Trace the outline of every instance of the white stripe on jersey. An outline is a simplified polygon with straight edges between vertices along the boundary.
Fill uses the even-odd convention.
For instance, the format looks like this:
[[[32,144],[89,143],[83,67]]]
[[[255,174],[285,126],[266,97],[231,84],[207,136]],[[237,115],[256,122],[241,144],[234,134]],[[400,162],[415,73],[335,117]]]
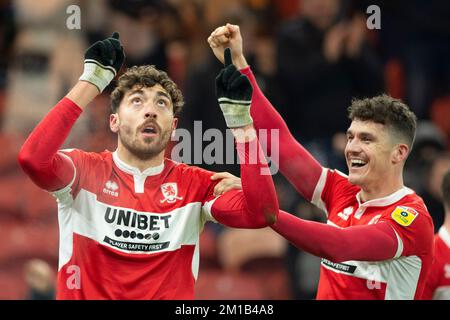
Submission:
[[[385,282],[387,286],[385,297],[386,300],[407,299],[414,299],[414,295],[420,274],[421,266],[421,260],[417,256],[401,257],[403,250],[403,241],[394,229],[398,242],[398,247],[395,255],[393,259],[377,262],[349,261],[338,263],[334,263],[330,261],[326,263],[322,262],[322,266],[333,272],[344,274],[368,280],[368,284],[371,285],[369,282]],[[328,219],[327,224],[342,229]],[[352,272],[346,272],[345,269],[353,269],[353,267],[357,268]],[[407,294],[412,292],[412,296]]]
[[[398,234],[396,230],[391,226],[396,236],[398,241],[398,245],[396,253],[394,257],[395,258],[400,258],[403,252],[403,242],[401,238]]]
[[[323,201],[321,197],[326,182],[328,170],[327,168],[322,168],[322,171],[312,196],[311,203],[318,207],[318,208],[323,210],[326,214],[326,216],[328,216],[328,212],[324,202]]]
[[[76,198],[72,199],[70,192],[70,185],[62,190],[54,193],[58,200],[58,212],[60,235],[59,270],[70,260],[73,252],[73,233],[89,238],[101,244],[128,254],[149,254],[177,250],[183,245],[194,245],[195,249],[192,264],[192,271],[195,278],[197,278],[199,263],[199,235],[205,222],[211,220],[212,216],[210,210],[215,199],[202,206],[201,202],[193,202],[166,213],[141,212],[133,209],[114,206],[99,202],[95,193],[81,189]],[[145,234],[157,234],[158,239],[141,239],[128,237],[124,238],[116,234],[117,230],[124,231]]]
[[[212,206],[219,196],[205,203],[202,208],[203,216],[205,220],[205,222],[207,221],[211,221],[215,223],[217,223],[217,220],[213,217],[212,212]]]
[[[445,244],[450,248],[450,234],[447,230],[446,227],[442,226],[441,226],[438,232],[439,237],[440,237]]]
[[[61,152],[60,154],[70,160],[71,163],[74,169],[74,175],[70,183],[65,187],[59,190],[50,193],[57,199],[58,213],[58,223],[60,231],[59,234],[59,258],[58,271],[69,261],[72,255],[73,251],[72,217],[69,213],[67,208],[70,208],[73,202],[72,193],[72,186],[75,180],[77,175],[77,171],[75,166],[71,158],[65,154]],[[67,149],[63,151],[70,150]]]
[[[450,286],[441,286],[435,289],[432,299],[435,300],[450,300]]]
[[[379,262],[349,261],[336,263],[323,259],[321,265],[325,268],[333,272],[367,280],[367,285],[368,289],[378,289],[377,282],[382,283],[386,283],[386,287],[385,300],[409,300],[414,298],[420,274],[422,262],[420,258],[416,256],[409,256]]]

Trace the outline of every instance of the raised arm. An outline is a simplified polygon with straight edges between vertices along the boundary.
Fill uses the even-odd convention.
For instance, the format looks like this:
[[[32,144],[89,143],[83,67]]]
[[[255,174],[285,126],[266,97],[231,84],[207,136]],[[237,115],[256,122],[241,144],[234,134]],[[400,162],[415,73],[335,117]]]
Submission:
[[[216,91],[220,107],[224,115],[227,125],[231,130],[235,138],[237,151],[240,161],[242,184],[242,191],[231,191],[224,194],[215,201],[211,209],[211,213],[216,220],[230,227],[253,228],[264,227],[275,223],[278,212],[278,203],[275,189],[267,162],[257,139],[250,114],[250,108],[252,93],[252,87],[246,76],[241,74],[231,62],[231,56],[230,49],[226,49],[225,58],[225,67],[216,79]]]
[[[112,37],[96,43],[86,50],[84,71],[78,82],[71,90],[46,116],[31,133],[20,150],[18,158],[19,163],[27,175],[40,187],[49,191],[55,191],[68,185],[74,177],[74,168],[71,161],[63,154],[58,152],[69,134],[71,129],[83,110],[109,83],[114,77],[120,68],[124,60],[124,53],[119,41],[119,33],[114,33]]]
[[[278,203],[275,189],[271,176],[262,174],[261,173],[269,170],[262,151],[259,146],[258,140],[256,138],[249,142],[243,143],[236,142],[236,146],[241,164],[241,172],[242,190],[235,190],[227,191],[215,200],[211,208],[211,212],[214,218],[220,223],[227,226],[237,228],[261,228],[271,225],[276,222],[278,211]],[[248,163],[254,150],[258,150],[259,156],[258,162],[254,163]]]
[[[214,53],[219,60],[223,61],[223,48],[228,46],[232,49],[232,53],[233,62],[238,69],[247,76],[251,83],[253,88],[251,115],[254,121],[254,125],[259,135],[259,129],[267,129],[267,151],[271,156],[271,160],[276,162],[281,172],[305,199],[311,200],[315,189],[322,172],[322,167],[312,155],[301,146],[294,138],[290,132],[286,124],[280,115],[264,95],[259,87],[253,74],[243,54],[242,43],[242,39],[238,26],[227,24],[226,26],[220,27],[215,30],[208,39],[208,41]],[[278,130],[279,141],[271,141],[276,138],[273,130]],[[278,147],[278,150],[273,150],[272,146]],[[278,151],[278,157],[273,154]]]

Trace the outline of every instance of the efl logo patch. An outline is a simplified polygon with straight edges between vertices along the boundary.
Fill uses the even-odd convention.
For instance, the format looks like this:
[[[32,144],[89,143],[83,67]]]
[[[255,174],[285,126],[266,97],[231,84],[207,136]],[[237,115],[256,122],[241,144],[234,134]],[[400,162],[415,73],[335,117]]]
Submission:
[[[393,219],[395,221],[401,225],[406,227],[407,226],[412,225],[410,224],[414,221],[418,214],[418,212],[410,208],[401,206],[399,206],[392,212],[391,216]]]

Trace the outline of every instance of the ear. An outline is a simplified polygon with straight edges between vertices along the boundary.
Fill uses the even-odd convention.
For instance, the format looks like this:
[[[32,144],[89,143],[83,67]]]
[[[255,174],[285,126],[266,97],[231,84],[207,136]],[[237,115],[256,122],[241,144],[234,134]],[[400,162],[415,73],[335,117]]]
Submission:
[[[178,118],[174,118],[173,121],[172,128],[174,131],[177,127],[178,123]]]
[[[115,113],[110,115],[110,128],[112,132],[117,133],[119,131],[120,121],[119,117],[117,113]]]
[[[175,136],[175,131],[177,127],[178,123],[178,118],[174,118],[173,120],[172,127],[172,133],[171,135],[173,139]]]
[[[407,144],[397,144],[394,149],[393,153],[392,154],[392,161],[395,165],[397,163],[404,162],[405,161],[409,153],[409,148]]]

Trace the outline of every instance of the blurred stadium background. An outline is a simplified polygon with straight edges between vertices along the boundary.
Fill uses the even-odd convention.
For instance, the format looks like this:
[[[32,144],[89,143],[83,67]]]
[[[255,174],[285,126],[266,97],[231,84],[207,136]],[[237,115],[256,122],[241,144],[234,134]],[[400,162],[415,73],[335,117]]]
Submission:
[[[406,101],[420,118],[417,138],[412,155],[407,164],[405,183],[416,190],[424,199],[434,220],[436,231],[442,223],[443,215],[439,187],[444,170],[449,167],[450,107],[450,2],[445,0],[375,1],[323,0],[78,0],[0,0],[0,299],[33,299],[52,298],[58,255],[58,233],[56,203],[50,195],[34,186],[19,168],[16,160],[19,148],[31,130],[76,81],[82,71],[84,50],[90,44],[118,30],[127,54],[126,65],[153,64],[169,73],[183,90],[187,102],[179,126],[190,129],[194,120],[202,121],[203,130],[213,128],[226,129],[214,97],[214,79],[221,67],[210,51],[205,38],[217,27],[227,22],[240,24],[244,39],[244,50],[263,90],[286,120],[294,135],[325,165],[347,172],[342,152],[345,144],[346,110],[352,97],[370,96],[383,92]],[[201,261],[196,297],[200,299],[313,299],[316,291],[320,260],[293,247],[271,230],[234,230],[208,223],[201,237]],[[115,137],[108,129],[109,104],[107,92],[93,102],[77,124],[65,146],[94,151],[115,148]],[[275,177],[281,208],[307,219],[323,221],[323,215],[300,198],[281,176]],[[73,3],[81,7],[81,30],[70,30],[66,27],[67,7]],[[381,8],[381,30],[368,30],[366,8],[375,3]],[[211,170],[239,173],[237,165],[200,165]]]

